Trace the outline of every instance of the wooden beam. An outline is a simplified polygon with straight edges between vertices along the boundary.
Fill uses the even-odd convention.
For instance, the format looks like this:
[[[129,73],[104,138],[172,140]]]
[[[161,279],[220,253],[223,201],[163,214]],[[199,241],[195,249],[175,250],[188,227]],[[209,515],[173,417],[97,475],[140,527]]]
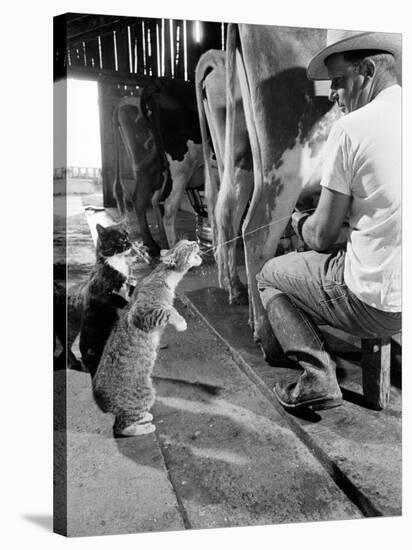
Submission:
[[[82,66],[72,66],[67,68],[67,77],[82,80],[93,80],[98,82],[116,85],[141,86],[142,87],[149,84],[153,84],[154,81],[170,81],[173,79],[166,77],[153,77],[137,74],[123,73],[119,71],[109,70],[98,70]]]
[[[170,33],[170,19],[164,19],[165,24],[164,31],[165,29],[164,38],[164,53],[165,53],[164,57],[164,61],[165,65],[164,64],[165,71],[164,76],[168,77],[172,77],[171,62],[171,57],[170,38],[171,34]]]
[[[201,54],[201,48],[199,43],[195,39],[195,29],[196,21],[187,21],[187,52],[188,74],[188,78],[190,81],[194,81],[195,75],[195,69],[199,58]]]
[[[113,185],[115,173],[115,143],[113,123],[112,119],[113,109],[113,85],[105,83],[99,82],[98,87],[99,119],[100,117],[100,136],[102,165],[103,203],[104,207],[112,207],[116,206],[116,201],[113,192]]]
[[[116,31],[117,54],[118,64],[118,71],[124,73],[130,73],[129,66],[129,54],[128,41],[127,26],[125,26],[120,29]]]
[[[98,42],[98,38],[93,39],[86,42],[87,64],[88,67],[95,70],[99,69],[99,59]]]
[[[181,20],[175,22],[175,78],[184,80],[184,63],[183,40],[183,25]]]
[[[158,66],[157,62],[158,58],[157,52],[156,33],[156,25],[157,19],[151,19],[149,23],[150,37],[150,61],[149,61],[153,76],[158,76]]]
[[[70,42],[76,42],[97,37],[98,35],[102,36],[128,24],[133,23],[138,18],[122,16],[89,16],[89,18],[82,21],[82,23],[76,24],[72,24],[68,21],[67,37]]]
[[[114,47],[113,34],[111,31],[110,33],[101,37],[102,58],[103,70],[115,71],[115,64]]]
[[[67,19],[66,14],[59,16],[53,18],[53,50],[54,54],[53,67],[53,77],[54,81],[60,80],[60,79],[65,77],[68,64],[67,55]]]
[[[132,56],[132,69],[134,73],[143,74],[143,60],[141,42],[141,22],[136,22],[131,25],[131,34]]]
[[[104,70],[92,69],[91,67],[77,66],[71,66],[67,68],[67,77],[83,80],[93,80],[98,82],[116,84],[136,86],[143,86],[153,82],[156,77],[150,77],[140,74],[131,74],[128,72],[123,72],[112,70]]]
[[[389,402],[390,392],[391,343],[391,338],[385,338],[383,339],[362,339],[362,380],[364,397],[368,405],[375,410],[380,410],[385,408]]]

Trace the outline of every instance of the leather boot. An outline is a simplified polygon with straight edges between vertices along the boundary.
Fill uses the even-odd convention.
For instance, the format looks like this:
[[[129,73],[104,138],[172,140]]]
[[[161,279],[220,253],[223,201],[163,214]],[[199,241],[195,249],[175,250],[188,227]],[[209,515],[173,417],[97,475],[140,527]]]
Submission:
[[[335,407],[342,404],[342,395],[336,377],[336,364],[327,351],[326,351],[322,335],[310,317],[303,311],[297,308],[286,294],[280,293],[268,304],[267,311],[268,319],[279,342],[287,356],[295,358],[304,371],[296,383],[282,383],[276,384],[274,391],[280,403],[286,408],[293,409],[304,406],[309,406],[315,409],[321,409]]]

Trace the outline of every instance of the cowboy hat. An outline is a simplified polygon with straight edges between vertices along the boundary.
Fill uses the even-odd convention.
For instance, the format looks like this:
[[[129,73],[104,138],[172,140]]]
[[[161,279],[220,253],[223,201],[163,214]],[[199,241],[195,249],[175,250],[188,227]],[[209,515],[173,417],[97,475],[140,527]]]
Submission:
[[[401,55],[401,34],[397,33],[369,32],[334,30],[327,30],[327,45],[313,57],[308,66],[307,73],[308,78],[312,80],[328,80],[329,78],[325,61],[330,55],[347,51],[362,50],[376,50],[385,51],[394,55],[396,61],[399,62]]]

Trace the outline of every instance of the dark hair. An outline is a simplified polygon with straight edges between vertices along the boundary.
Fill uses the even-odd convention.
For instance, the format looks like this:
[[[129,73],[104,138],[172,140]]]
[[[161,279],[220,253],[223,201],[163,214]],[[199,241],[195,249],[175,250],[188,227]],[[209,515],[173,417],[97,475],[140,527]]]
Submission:
[[[394,58],[393,54],[383,50],[375,50],[366,49],[362,50],[357,50],[342,52],[343,58],[348,62],[356,66],[360,66],[367,60],[373,61],[377,69],[390,73],[392,76],[396,76],[395,58]]]

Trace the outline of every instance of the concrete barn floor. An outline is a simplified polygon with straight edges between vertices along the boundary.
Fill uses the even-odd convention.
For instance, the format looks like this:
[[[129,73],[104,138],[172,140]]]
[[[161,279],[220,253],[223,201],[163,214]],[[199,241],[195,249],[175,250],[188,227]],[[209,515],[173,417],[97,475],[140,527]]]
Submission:
[[[216,267],[210,258],[201,267],[191,271],[180,284],[177,306],[188,322],[188,331],[179,334],[170,326],[165,333],[155,370],[157,398],[153,411],[157,432],[137,438],[114,439],[112,435],[113,418],[100,412],[92,399],[90,378],[87,373],[73,370],[55,371],[55,392],[67,392],[67,535],[78,536],[267,524],[401,515],[401,408],[400,347],[394,344],[391,401],[386,411],[369,411],[362,399],[359,340],[324,327],[324,334],[338,356],[338,377],[344,392],[345,404],[339,408],[298,416],[289,415],[276,402],[271,389],[279,378],[298,376],[295,369],[268,367],[255,345],[247,323],[247,307],[228,305],[226,292],[218,288]],[[67,223],[69,284],[86,276],[94,259],[94,249],[83,207],[88,204],[100,205],[101,195],[98,191],[92,195],[69,195],[67,199]],[[187,212],[179,212],[178,234],[194,238],[194,216]],[[55,225],[63,229],[64,198],[56,196]],[[57,446],[66,433],[58,425],[55,436]],[[55,242],[59,243],[64,236],[56,234]]]

